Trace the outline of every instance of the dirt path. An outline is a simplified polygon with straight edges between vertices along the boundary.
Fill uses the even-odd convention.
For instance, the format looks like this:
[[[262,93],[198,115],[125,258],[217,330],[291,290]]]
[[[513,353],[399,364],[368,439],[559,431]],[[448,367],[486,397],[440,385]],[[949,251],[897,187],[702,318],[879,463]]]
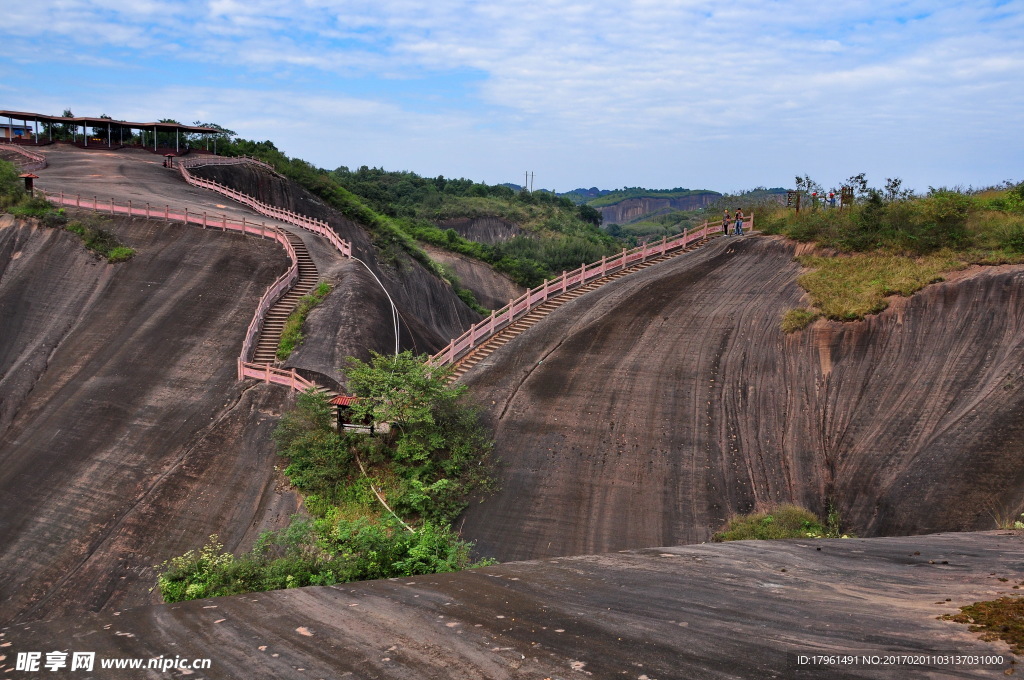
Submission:
[[[121,204],[131,200],[134,207],[143,207],[148,201],[156,211],[167,206],[185,208],[197,213],[207,212],[211,217],[218,216],[276,226],[299,236],[306,244],[318,269],[323,272],[333,271],[345,260],[321,239],[306,231],[266,217],[211,191],[189,185],[181,177],[178,171],[162,167],[163,158],[142,150],[90,151],[56,145],[39,149],[48,160],[48,167],[38,172],[36,185],[48,192],[58,192],[106,201],[112,198]]]

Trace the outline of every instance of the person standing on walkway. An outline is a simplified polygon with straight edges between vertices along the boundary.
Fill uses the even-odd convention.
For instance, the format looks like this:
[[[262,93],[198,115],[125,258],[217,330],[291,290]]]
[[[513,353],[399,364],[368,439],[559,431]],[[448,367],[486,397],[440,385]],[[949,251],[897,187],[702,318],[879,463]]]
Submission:
[[[737,207],[735,215],[735,235],[743,235],[743,214],[741,209]]]
[[[729,226],[732,221],[728,209],[725,209],[723,218],[722,222],[722,226],[723,234],[727,236],[729,235]]]

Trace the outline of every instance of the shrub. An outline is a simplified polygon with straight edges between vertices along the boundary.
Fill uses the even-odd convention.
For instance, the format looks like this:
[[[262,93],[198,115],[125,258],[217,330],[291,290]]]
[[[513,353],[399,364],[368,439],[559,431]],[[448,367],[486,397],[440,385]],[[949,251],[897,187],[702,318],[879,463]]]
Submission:
[[[308,294],[301,297],[294,309],[287,319],[283,328],[276,356],[279,361],[287,360],[291,353],[303,340],[302,327],[310,311],[324,300],[332,288],[328,282],[319,282],[315,288]]]
[[[107,253],[107,258],[110,263],[115,263],[127,261],[133,257],[135,253],[134,249],[124,246],[117,246],[110,249]]]
[[[809,538],[836,537],[840,536],[838,515],[830,510],[828,526],[825,526],[819,518],[809,511],[794,505],[781,505],[769,512],[735,516],[729,521],[724,529],[712,536],[712,540],[718,542],[737,540],[759,540],[793,538]]]
[[[225,551],[214,535],[200,551],[190,551],[159,566],[158,587],[166,603],[249,592],[319,585],[330,585],[352,581],[449,572],[491,564],[488,560],[472,563],[470,557],[472,544],[461,540],[448,526],[423,525],[416,533],[406,531],[396,523],[378,522],[362,519],[351,521],[334,518],[315,520],[294,516],[287,529],[262,534],[252,551],[237,557]]]

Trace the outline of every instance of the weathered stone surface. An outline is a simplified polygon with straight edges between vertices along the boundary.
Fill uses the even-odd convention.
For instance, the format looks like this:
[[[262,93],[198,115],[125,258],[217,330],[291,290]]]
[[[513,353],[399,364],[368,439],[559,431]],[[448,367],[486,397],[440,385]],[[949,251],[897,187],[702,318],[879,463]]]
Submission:
[[[257,526],[279,524],[297,506],[293,495],[276,491],[275,456],[269,433],[289,396],[282,388],[253,387],[236,381],[236,358],[258,298],[287,265],[282,249],[268,241],[145,220],[119,220],[107,226],[138,252],[130,262],[111,265],[86,252],[76,234],[15,223],[0,225],[0,291],[3,424],[0,439],[0,621],[9,622],[153,602],[154,564],[201,545],[215,532],[231,550],[251,544]]]
[[[601,678],[716,679],[751,678],[991,678],[1013,667],[1005,642],[983,643],[964,626],[937,618],[971,602],[1011,593],[1022,576],[1022,536],[995,532],[879,539],[749,542],[653,549],[501,565],[467,572],[254,594],[151,607],[14,626],[2,632],[9,667],[19,651],[95,651],[99,659],[170,657],[211,660],[211,669],[195,671],[187,677],[216,679],[325,678]],[[797,665],[798,655],[977,655],[1002,657],[1002,662],[983,666],[933,662],[888,666],[865,664],[823,666]]]
[[[471,217],[453,218],[439,222],[438,226],[443,229],[451,228],[466,239],[487,244],[494,244],[506,241],[516,236],[524,233],[522,229],[513,223],[496,216]]]
[[[876,316],[857,323],[822,322],[789,337],[778,328],[782,313],[802,301],[791,244],[765,237],[720,240],[565,304],[463,377],[486,407],[496,430],[496,454],[502,462],[501,492],[466,512],[464,530],[483,554],[510,560],[704,541],[733,514],[793,501],[823,515],[832,501],[850,531],[869,536],[994,528],[993,512],[1020,513],[1024,492],[1024,276],[1021,266],[982,270],[958,281],[934,285]]]

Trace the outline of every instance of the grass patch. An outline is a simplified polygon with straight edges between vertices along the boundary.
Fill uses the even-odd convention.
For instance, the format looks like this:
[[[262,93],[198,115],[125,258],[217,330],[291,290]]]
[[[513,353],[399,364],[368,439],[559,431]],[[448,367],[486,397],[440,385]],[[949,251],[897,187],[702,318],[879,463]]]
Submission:
[[[815,321],[821,314],[809,308],[796,308],[788,311],[783,315],[781,326],[783,332],[788,333],[796,332],[805,328]]]
[[[845,321],[859,319],[883,310],[889,305],[885,298],[892,295],[908,296],[931,283],[943,280],[943,273],[964,268],[967,264],[953,253],[945,252],[917,257],[887,253],[873,252],[827,257],[812,255],[797,257],[800,263],[812,270],[796,280],[810,294],[813,305],[827,318]]]
[[[801,538],[835,538],[841,536],[838,513],[831,511],[827,520],[823,522],[812,512],[794,505],[781,505],[769,512],[734,516],[722,531],[713,535],[712,540],[716,542],[739,540],[759,540]]]
[[[1024,654],[1024,597],[1003,597],[997,600],[979,602],[960,608],[962,613],[942,615],[941,619],[968,624],[970,632],[981,633],[981,639],[985,641],[1004,640],[1015,654]]]
[[[277,360],[282,361],[287,360],[291,353],[304,339],[302,328],[310,311],[324,300],[332,288],[328,282],[319,282],[311,292],[301,297],[296,307],[286,320],[276,354]]]

